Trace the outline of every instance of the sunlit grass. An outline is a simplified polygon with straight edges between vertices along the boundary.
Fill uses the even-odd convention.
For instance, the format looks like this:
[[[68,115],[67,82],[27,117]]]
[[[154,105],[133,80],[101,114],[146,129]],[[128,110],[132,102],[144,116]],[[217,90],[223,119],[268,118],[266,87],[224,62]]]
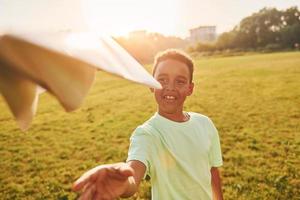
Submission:
[[[224,160],[224,165],[222,169],[223,187],[225,199],[297,199],[300,195],[300,135],[300,53],[295,52],[219,58],[198,59],[194,77],[196,86],[193,96],[187,100],[186,109],[207,115],[215,122],[220,134]],[[81,108],[73,113],[65,113],[63,109],[53,97],[47,94],[41,96],[37,115],[30,129],[26,133],[19,131],[4,102],[0,100],[0,199],[76,199],[76,194],[71,192],[70,188],[73,181],[86,170],[99,164],[123,161],[126,159],[130,135],[137,125],[141,124],[151,116],[157,107],[148,88],[100,72],[95,84]],[[150,195],[149,184],[145,182],[137,195],[133,199],[148,199]]]

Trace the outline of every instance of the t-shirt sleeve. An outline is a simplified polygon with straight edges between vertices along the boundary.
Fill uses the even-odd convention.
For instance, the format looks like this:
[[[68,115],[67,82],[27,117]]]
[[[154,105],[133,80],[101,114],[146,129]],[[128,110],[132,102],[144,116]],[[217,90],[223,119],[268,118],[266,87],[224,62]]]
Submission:
[[[222,157],[220,141],[218,132],[212,121],[209,118],[208,129],[212,135],[211,136],[211,145],[209,153],[209,158],[210,166],[213,167],[219,167],[223,165],[223,161]]]
[[[146,167],[146,172],[144,177],[144,179],[146,175],[149,174],[150,163],[149,162],[149,137],[145,131],[140,127],[138,127],[133,133],[130,139],[130,144],[128,152],[128,156],[126,162],[134,160],[137,160],[143,163]]]

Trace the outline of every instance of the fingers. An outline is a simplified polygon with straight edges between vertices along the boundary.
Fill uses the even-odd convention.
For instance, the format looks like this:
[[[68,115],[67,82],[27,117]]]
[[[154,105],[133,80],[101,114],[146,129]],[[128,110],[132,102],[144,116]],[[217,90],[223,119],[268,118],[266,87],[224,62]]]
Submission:
[[[75,181],[72,187],[73,191],[78,191],[82,189],[88,182],[94,182],[98,178],[105,175],[106,169],[104,166],[98,166],[90,170],[83,174],[80,178]]]
[[[84,187],[84,191],[83,192],[80,196],[79,200],[91,200],[93,197],[95,192],[95,188],[94,185],[90,184],[88,184]]]
[[[83,187],[82,192],[80,196],[79,200],[112,200],[116,199],[119,195],[114,193],[113,189],[111,188],[107,185],[108,183],[104,180],[100,178],[100,180],[97,179],[95,182],[89,182]]]
[[[73,191],[78,191],[83,190],[81,195],[80,200],[88,200],[92,198],[95,199],[105,199],[108,195],[109,199],[117,197],[124,192],[126,186],[125,185],[128,178],[132,178],[133,180],[134,171],[128,164],[124,163],[118,163],[110,165],[102,165],[94,168],[90,170],[85,173],[74,183],[72,187]]]
[[[75,182],[72,187],[73,191],[78,191],[82,189],[88,182],[93,182],[97,180],[102,180],[100,179],[106,176],[108,172],[108,176],[121,180],[123,179],[127,179],[129,176],[133,176],[134,172],[132,168],[126,164],[124,163],[115,163],[117,164],[108,165],[104,165],[98,166],[90,170],[85,173],[77,180]]]

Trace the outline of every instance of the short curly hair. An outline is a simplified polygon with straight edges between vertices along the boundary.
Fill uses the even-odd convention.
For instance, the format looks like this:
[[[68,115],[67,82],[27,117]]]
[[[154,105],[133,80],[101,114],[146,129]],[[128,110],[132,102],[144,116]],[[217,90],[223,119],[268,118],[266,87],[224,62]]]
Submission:
[[[189,55],[182,51],[177,49],[167,49],[167,50],[160,52],[155,56],[154,64],[153,66],[152,75],[154,76],[155,73],[158,65],[161,62],[170,59],[178,61],[183,63],[186,64],[189,70],[190,74],[190,81],[191,83],[193,79],[194,65],[194,64],[192,60]]]

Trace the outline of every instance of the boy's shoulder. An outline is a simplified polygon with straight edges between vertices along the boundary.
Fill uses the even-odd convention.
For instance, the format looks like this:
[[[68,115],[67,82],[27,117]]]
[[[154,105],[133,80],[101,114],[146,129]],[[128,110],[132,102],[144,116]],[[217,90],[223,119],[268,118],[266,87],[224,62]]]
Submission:
[[[210,124],[213,123],[211,119],[207,116],[203,114],[195,112],[187,112],[190,117],[190,120],[196,123],[206,124]]]
[[[154,129],[152,128],[155,127],[155,120],[153,116],[151,118],[146,121],[142,124],[138,126],[137,127],[134,132],[137,134],[140,133],[138,134],[143,134],[141,133],[145,134],[153,132],[150,130]]]
[[[147,120],[142,124],[138,126],[137,126],[132,135],[133,136],[141,136],[141,135],[145,136],[149,136],[153,135],[154,131],[155,132],[157,121],[158,120],[157,117],[157,113],[156,113],[153,115]]]
[[[199,120],[210,120],[209,117],[203,114],[195,112],[188,112],[188,114],[189,114],[191,118],[195,118]]]
[[[201,123],[206,126],[214,126],[214,124],[212,120],[211,121],[210,117],[207,116],[199,113],[193,112],[188,112],[189,116],[190,114],[191,119],[197,122]]]

